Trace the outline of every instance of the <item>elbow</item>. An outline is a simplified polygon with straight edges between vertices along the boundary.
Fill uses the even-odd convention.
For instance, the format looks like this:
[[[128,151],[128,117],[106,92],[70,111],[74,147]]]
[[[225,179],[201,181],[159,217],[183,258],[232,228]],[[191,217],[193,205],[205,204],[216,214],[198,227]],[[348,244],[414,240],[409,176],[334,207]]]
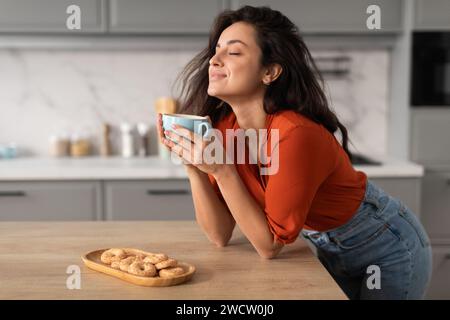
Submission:
[[[264,250],[258,251],[258,255],[259,254],[261,258],[266,259],[274,259],[281,251],[284,246],[284,244],[277,242],[276,243],[273,247],[268,250]]]
[[[220,248],[225,247],[227,246],[231,237],[232,236],[229,236],[225,237],[217,237],[213,239],[211,239],[211,242],[214,243],[215,246]]]
[[[228,240],[216,240],[212,242],[217,246],[215,247],[217,247],[221,248],[227,246],[228,242]]]
[[[272,250],[270,251],[262,251],[257,253],[261,256],[260,257],[266,260],[274,259],[278,254],[278,252]]]

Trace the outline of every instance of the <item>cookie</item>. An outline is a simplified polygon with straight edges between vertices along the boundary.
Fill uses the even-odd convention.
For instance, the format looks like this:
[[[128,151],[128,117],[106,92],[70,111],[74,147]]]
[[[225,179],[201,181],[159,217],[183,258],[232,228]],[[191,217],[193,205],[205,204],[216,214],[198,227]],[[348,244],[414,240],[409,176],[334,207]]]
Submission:
[[[178,264],[177,260],[170,258],[169,259],[162,261],[156,264],[155,265],[156,269],[158,269],[158,270],[167,268],[172,267],[176,267]]]
[[[157,264],[163,261],[168,260],[168,256],[164,254],[160,253],[159,254],[155,254],[149,255],[144,258],[144,262],[148,262],[156,265]]]
[[[136,260],[136,257],[134,256],[130,256],[126,258],[121,260],[119,264],[120,265],[119,269],[125,272],[128,272],[128,269],[131,264]]]
[[[157,273],[157,271],[154,265],[150,263],[146,263],[138,261],[135,261],[129,266],[128,271],[130,273],[138,276],[151,277],[155,276]]]
[[[107,264],[111,264],[112,262],[119,261],[127,256],[124,250],[117,248],[112,248],[103,252],[100,258],[103,263]]]
[[[159,276],[162,278],[170,278],[175,277],[181,275],[185,273],[184,269],[180,267],[168,267],[170,268],[161,269],[159,272]]]

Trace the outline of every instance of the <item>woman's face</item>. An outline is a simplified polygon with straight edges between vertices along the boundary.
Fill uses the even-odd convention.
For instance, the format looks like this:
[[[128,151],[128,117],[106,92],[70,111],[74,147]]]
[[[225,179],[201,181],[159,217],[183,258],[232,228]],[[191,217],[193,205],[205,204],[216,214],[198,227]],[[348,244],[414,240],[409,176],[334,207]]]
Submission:
[[[261,55],[261,51],[256,42],[256,32],[252,25],[242,22],[237,22],[225,29],[222,33],[217,43],[215,54],[210,60],[208,94],[226,101],[233,98],[239,97],[252,96],[264,89],[263,79],[265,70],[260,63]]]

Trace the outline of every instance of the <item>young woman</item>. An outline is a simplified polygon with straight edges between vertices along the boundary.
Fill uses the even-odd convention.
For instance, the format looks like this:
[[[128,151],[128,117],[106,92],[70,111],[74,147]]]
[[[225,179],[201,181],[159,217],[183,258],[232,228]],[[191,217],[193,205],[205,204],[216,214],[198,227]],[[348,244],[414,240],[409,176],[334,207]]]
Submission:
[[[262,159],[258,158],[257,164],[245,163],[208,163],[194,160],[195,153],[204,151],[210,141],[195,138],[196,134],[180,126],[173,131],[163,131],[160,114],[158,128],[161,140],[171,151],[183,159],[190,181],[197,221],[209,239],[218,246],[227,246],[236,223],[262,258],[275,258],[285,245],[294,242],[300,233],[317,247],[317,256],[350,299],[415,299],[422,298],[430,278],[431,252],[428,236],[412,211],[399,200],[390,196],[367,179],[366,174],[353,168],[350,159],[347,131],[330,109],[321,86],[322,81],[311,56],[296,26],[280,12],[264,7],[258,8],[247,6],[235,11],[225,11],[216,18],[209,40],[209,45],[190,62],[182,74],[182,113],[208,116],[215,128],[225,135],[227,129],[277,129],[279,134],[278,142],[273,142],[278,151],[278,170],[275,174],[261,175]],[[370,277],[378,267],[380,279],[368,285]],[[342,145],[337,141],[334,134],[339,128],[342,136]],[[223,147],[225,155],[230,152],[224,139]]]

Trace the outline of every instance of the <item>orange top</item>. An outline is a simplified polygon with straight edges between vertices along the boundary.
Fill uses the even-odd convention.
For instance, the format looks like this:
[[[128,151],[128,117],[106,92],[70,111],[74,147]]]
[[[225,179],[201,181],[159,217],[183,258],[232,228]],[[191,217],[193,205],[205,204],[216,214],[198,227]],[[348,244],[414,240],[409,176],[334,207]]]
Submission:
[[[335,137],[323,126],[292,110],[283,110],[266,116],[267,142],[266,154],[270,157],[277,149],[278,153],[278,171],[274,174],[260,175],[260,169],[265,161],[258,160],[258,164],[250,162],[248,156],[249,152],[247,146],[245,153],[245,163],[239,165],[236,160],[236,142],[234,149],[234,161],[237,171],[252,197],[256,200],[266,215],[269,227],[276,240],[285,244],[294,242],[298,236],[302,228],[323,231],[335,228],[347,222],[355,213],[364,197],[366,187],[367,177],[365,173],[354,169],[346,153]],[[222,132],[224,147],[228,154],[226,139],[226,129],[239,129],[235,114],[231,112],[213,126]],[[278,147],[271,145],[271,132],[274,128],[279,129],[279,140]],[[219,199],[225,202],[213,176],[209,174],[209,178]]]

